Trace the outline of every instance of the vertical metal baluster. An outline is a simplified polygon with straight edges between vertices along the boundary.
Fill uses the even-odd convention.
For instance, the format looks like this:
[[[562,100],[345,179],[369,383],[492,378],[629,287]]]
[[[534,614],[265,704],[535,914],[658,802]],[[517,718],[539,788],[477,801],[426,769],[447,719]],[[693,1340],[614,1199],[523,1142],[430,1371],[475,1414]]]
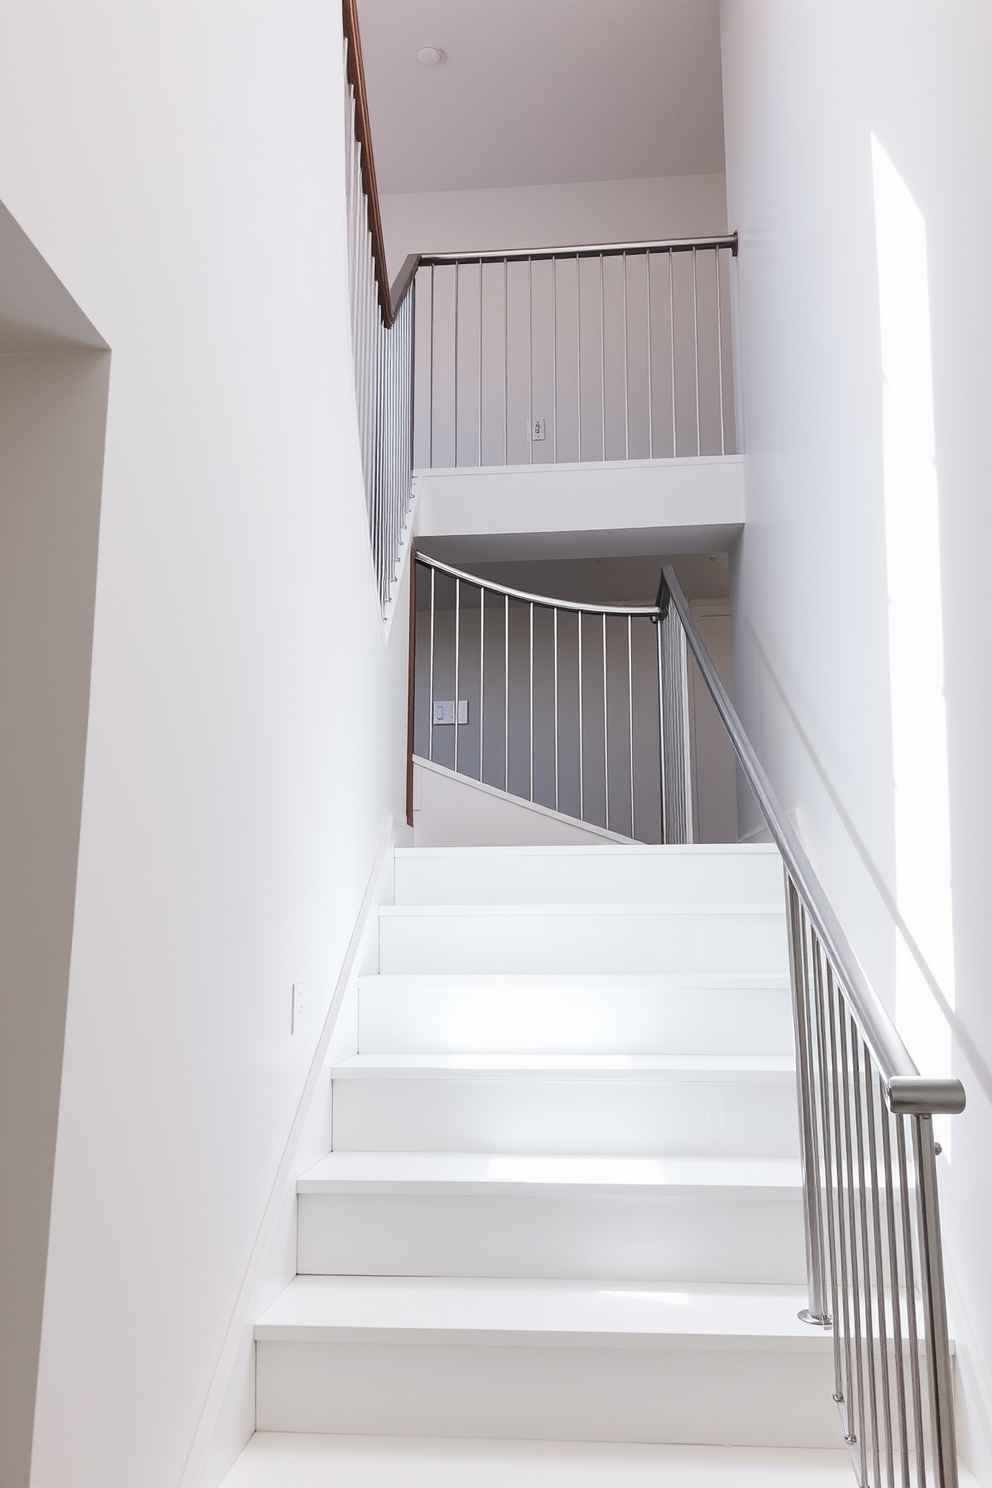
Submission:
[[[605,612],[602,616],[602,647],[603,681],[604,729],[604,778],[605,800],[605,826],[609,831],[609,795],[608,710],[607,669],[607,618]]]
[[[557,463],[557,324],[557,259],[551,258],[552,286],[552,413],[553,435],[553,461]]]
[[[677,416],[676,393],[676,347],[675,324],[674,271],[674,259],[673,250],[668,249],[669,278],[670,324],[671,391],[673,448],[673,458],[677,458]]]
[[[460,669],[460,579],[455,579],[455,603],[454,668],[455,693],[454,706],[454,771],[458,773],[459,741],[459,705]]]
[[[653,448],[653,331],[651,297],[651,254],[648,250],[645,255],[646,275],[646,310],[647,332],[647,388],[648,410],[648,459],[654,459]]]
[[[553,608],[553,694],[554,716],[554,802],[555,810],[559,811],[559,716],[558,693],[558,616],[559,612],[557,606]]]
[[[508,312],[508,261],[503,259],[503,290],[504,326],[503,391],[504,395],[503,418],[504,465],[508,464]]]
[[[864,1064],[864,1085],[874,1261],[875,1271],[875,1294],[879,1344],[879,1370],[881,1377],[881,1391],[883,1439],[889,1488],[894,1488],[894,1463],[888,1349],[888,1329],[881,1224],[881,1207],[879,1201],[879,1173],[874,1095],[875,1075],[867,1045],[862,1041]]]
[[[786,871],[787,928],[792,979],[798,1109],[803,1180],[805,1239],[809,1307],[800,1315],[806,1322],[822,1324],[827,1312],[824,1289],[822,1238],[822,1218],[820,1205],[819,1158],[816,1139],[812,1074],[812,1051],[809,1021],[809,973],[807,915],[791,877]]]
[[[865,1439],[865,1420],[859,1264],[858,1232],[855,1211],[855,1180],[852,1138],[851,1097],[851,1082],[852,1074],[847,1055],[847,1007],[842,1004],[839,1019],[841,1066],[844,1083],[844,1149],[846,1161],[845,1174],[848,1213],[847,1217],[850,1248],[851,1308],[853,1327],[856,1400],[849,1400],[848,1421],[849,1444],[857,1446],[860,1466],[860,1483],[866,1484],[868,1466]]]
[[[453,393],[453,452],[452,465],[457,467],[458,463],[458,366],[459,332],[460,282],[460,263],[456,261],[455,265],[454,308]]]
[[[576,266],[576,380],[577,402],[577,461],[582,462],[582,405],[581,382],[581,296],[580,259],[577,253],[575,262]]]
[[[529,605],[529,772],[529,784],[530,800],[534,801],[534,604],[532,600]]]
[[[905,1366],[901,1316],[901,1292],[898,1256],[898,1234],[895,1209],[895,1181],[891,1144],[891,1127],[893,1119],[886,1105],[883,1082],[879,1076],[879,1101],[885,1186],[885,1200],[889,1257],[891,1308],[893,1323],[895,1390],[898,1413],[898,1426],[902,1488],[910,1488],[909,1442],[906,1403]]]
[[[509,596],[504,596],[504,790],[508,791],[509,701]]]
[[[700,399],[699,376],[698,304],[697,281],[697,251],[694,246],[691,251],[692,257],[693,322],[695,385],[695,400],[697,444],[697,457],[701,454]]]
[[[430,571],[430,615],[429,638],[429,738],[428,758],[433,762],[434,714],[434,664],[435,642],[435,588],[436,570],[432,567]]]
[[[581,820],[585,820],[584,809],[584,777],[583,740],[584,734],[582,640],[582,613],[580,609],[577,614],[577,643],[578,665],[577,681],[578,709],[578,750],[579,772],[579,816]]]
[[[622,286],[623,346],[623,351],[625,443],[625,459],[629,459],[629,367],[628,344],[628,310],[627,255],[622,253],[621,258],[623,275]]]
[[[483,297],[484,261],[480,258],[479,265],[479,396],[478,400],[479,408],[478,416],[479,420],[478,441],[478,461],[480,468],[483,464]]]
[[[724,382],[724,374],[722,340],[722,312],[720,258],[721,251],[718,246],[714,251],[716,270],[717,349],[718,355],[719,399],[720,425],[720,455],[726,454],[725,443]]]
[[[606,375],[605,352],[605,286],[604,257],[602,252],[599,256],[600,272],[600,329],[601,371],[601,407],[602,429],[602,460],[606,460]]]
[[[484,778],[484,697],[485,654],[484,610],[485,588],[481,584],[479,589],[480,599],[480,682],[479,705],[479,733],[480,737],[479,756],[479,779],[481,783]]]
[[[635,837],[634,822],[635,799],[634,782],[634,749],[633,704],[632,651],[632,618],[628,613],[627,620],[628,705],[629,745],[630,789],[631,837]]]
[[[434,403],[435,379],[435,266],[431,263],[430,270],[430,334],[429,357],[429,450],[428,466],[433,468]]]
[[[919,1358],[920,1352],[917,1325],[917,1311],[909,1178],[908,1173],[904,1123],[909,1117],[896,1117],[897,1152],[900,1181],[900,1205],[902,1213],[903,1251],[906,1274],[907,1327],[916,1461],[916,1473],[918,1488],[926,1488],[926,1462]]]
[[[872,1247],[870,1241],[869,1230],[865,1152],[864,1119],[861,1085],[861,1065],[862,1043],[853,1017],[850,1023],[856,1141],[859,1180],[858,1189],[862,1250],[864,1306],[864,1323],[869,1391],[869,1414],[871,1426],[871,1444],[875,1482],[880,1485],[881,1472],[878,1413],[878,1395],[872,1306],[873,1294],[871,1271]]]
[[[918,1115],[913,1118],[914,1144],[917,1184],[917,1209],[920,1243],[921,1292],[926,1330],[934,1468],[940,1488],[953,1488],[957,1481],[957,1458],[953,1410],[953,1377],[951,1368],[941,1247],[939,1231],[936,1161],[931,1115]]]
[[[814,1016],[818,1062],[819,1095],[818,1108],[820,1118],[824,1205],[826,1212],[827,1260],[835,1381],[839,1384],[842,1379],[842,1367],[838,1318],[836,1221],[834,1192],[835,1156],[832,1137],[831,1104],[832,1092],[826,1026],[824,975],[824,958],[819,940],[814,931],[811,948],[813,976]]]
[[[655,624],[657,649],[658,695],[659,788],[660,817],[659,822],[659,843],[663,844],[668,840],[667,825],[666,802],[668,790],[665,749],[665,717],[662,634],[662,620],[660,614]]]
[[[850,1251],[850,1239],[845,1211],[845,1177],[842,1129],[842,1095],[839,1083],[838,1027],[841,1014],[832,968],[827,966],[827,994],[829,1017],[829,1037],[834,1136],[834,1145],[837,1156],[837,1239],[839,1258],[839,1298],[843,1304],[842,1309],[834,1305],[834,1331],[843,1330],[843,1353],[845,1369],[839,1403],[843,1403],[848,1433],[855,1431],[853,1415],[854,1369],[852,1362],[849,1269],[855,1263]]]
[[[533,392],[533,260],[529,257],[527,261],[528,267],[528,400],[529,416],[528,439],[528,463],[533,463],[534,456],[533,447],[533,431],[534,417]]]

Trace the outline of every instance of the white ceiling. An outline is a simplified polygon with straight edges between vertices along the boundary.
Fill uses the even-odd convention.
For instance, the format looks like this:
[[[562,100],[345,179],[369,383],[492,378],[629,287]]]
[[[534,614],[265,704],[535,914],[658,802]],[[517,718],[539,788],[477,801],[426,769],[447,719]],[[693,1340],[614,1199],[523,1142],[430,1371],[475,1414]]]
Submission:
[[[379,188],[382,193],[418,192],[720,172],[724,167],[718,0],[359,0],[359,13]],[[424,43],[438,43],[449,55],[446,63],[429,69],[416,63],[414,53]]]

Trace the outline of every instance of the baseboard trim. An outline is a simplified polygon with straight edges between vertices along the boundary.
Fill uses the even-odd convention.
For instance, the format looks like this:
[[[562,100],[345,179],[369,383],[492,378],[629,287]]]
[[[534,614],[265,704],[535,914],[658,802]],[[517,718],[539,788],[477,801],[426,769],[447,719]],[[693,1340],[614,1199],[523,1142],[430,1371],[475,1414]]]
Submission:
[[[252,1323],[252,1307],[268,1253],[274,1237],[288,1183],[292,1182],[295,1162],[341,1008],[353,974],[366,925],[376,906],[377,891],[386,857],[393,847],[394,823],[391,814],[385,817],[361,902],[326,1015],[262,1217],[179,1483],[179,1488],[203,1488],[201,1478],[245,1336]],[[250,1437],[251,1431],[230,1457],[229,1467]]]

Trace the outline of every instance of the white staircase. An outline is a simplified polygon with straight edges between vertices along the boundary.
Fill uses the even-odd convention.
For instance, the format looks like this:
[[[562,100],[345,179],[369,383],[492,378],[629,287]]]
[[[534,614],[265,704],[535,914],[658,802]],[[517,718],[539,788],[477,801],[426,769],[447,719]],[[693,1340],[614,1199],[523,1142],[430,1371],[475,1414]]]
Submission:
[[[299,1483],[447,1483],[452,1448],[383,1443],[358,1452],[350,1437],[470,1439],[466,1482],[497,1482],[478,1463],[501,1461],[510,1474],[515,1450],[536,1468],[523,1482],[635,1483],[777,1481],[774,1462],[793,1464],[783,1483],[848,1481],[834,1404],[831,1337],[797,1319],[806,1299],[782,880],[779,856],[767,847],[610,847],[398,849],[395,905],[380,910],[379,973],[359,982],[359,1053],[333,1067],[333,1151],[299,1181],[299,1276],[256,1325],[258,1435],[229,1478],[230,1488],[282,1488]]]

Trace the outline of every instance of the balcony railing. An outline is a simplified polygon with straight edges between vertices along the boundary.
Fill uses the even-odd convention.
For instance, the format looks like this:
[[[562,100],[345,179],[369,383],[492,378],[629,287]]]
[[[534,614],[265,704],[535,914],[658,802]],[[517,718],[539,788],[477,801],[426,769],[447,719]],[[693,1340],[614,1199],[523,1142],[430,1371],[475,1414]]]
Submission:
[[[731,276],[737,236],[421,257],[416,278],[416,379],[414,457],[416,467],[496,466],[722,455],[737,452],[731,328]]]
[[[344,4],[345,31],[346,183],[348,243],[356,401],[370,540],[380,607],[384,613],[392,595],[411,502],[412,482],[412,361],[413,305],[408,281],[392,291],[388,285],[357,22],[351,0]]]

